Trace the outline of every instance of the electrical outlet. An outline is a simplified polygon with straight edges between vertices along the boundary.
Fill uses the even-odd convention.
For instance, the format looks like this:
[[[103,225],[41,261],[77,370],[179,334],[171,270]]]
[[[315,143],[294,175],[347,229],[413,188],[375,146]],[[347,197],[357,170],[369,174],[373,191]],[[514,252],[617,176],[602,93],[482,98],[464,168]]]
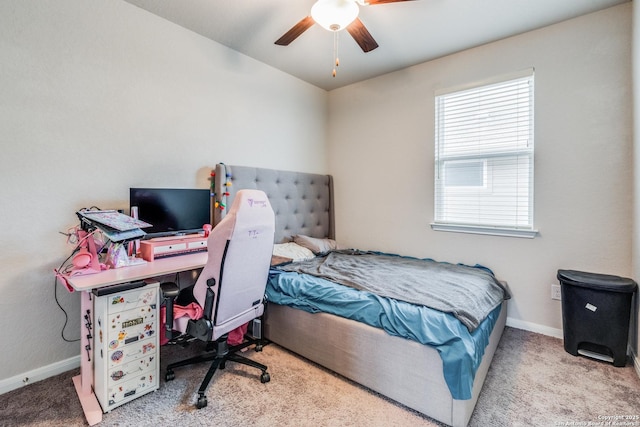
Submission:
[[[560,285],[556,284],[551,284],[551,299],[557,300],[561,300],[561,289]]]

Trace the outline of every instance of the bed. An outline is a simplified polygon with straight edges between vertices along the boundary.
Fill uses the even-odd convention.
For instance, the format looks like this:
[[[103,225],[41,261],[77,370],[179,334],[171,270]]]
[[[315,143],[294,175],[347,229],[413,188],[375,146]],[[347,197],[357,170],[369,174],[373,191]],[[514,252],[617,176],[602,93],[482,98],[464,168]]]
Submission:
[[[271,341],[406,406],[451,426],[466,426],[472,414],[496,348],[505,326],[507,300],[503,299],[487,317],[479,320],[477,326],[471,327],[455,320],[459,325],[450,328],[460,332],[460,337],[440,338],[448,343],[461,341],[466,330],[475,335],[475,347],[468,350],[467,359],[474,360],[471,374],[454,372],[463,362],[453,360],[461,347],[442,348],[439,342],[429,346],[395,330],[390,333],[381,328],[364,323],[355,316],[312,310],[289,303],[297,299],[278,296],[272,288],[279,287],[278,280],[290,274],[300,276],[298,271],[288,272],[279,269],[271,271],[267,294],[271,295],[264,321],[264,336]],[[265,190],[276,215],[276,244],[293,241],[294,236],[308,236],[310,240],[325,241],[335,240],[333,205],[333,182],[331,176],[278,170],[217,164],[213,178],[214,208],[214,224],[222,219],[236,192],[244,187]],[[315,290],[317,286],[343,286],[335,283],[324,284],[325,278],[307,279],[306,285],[294,284],[296,290],[305,286]],[[460,388],[453,385],[457,374],[467,379]],[[375,256],[398,257],[392,254],[374,253]],[[331,248],[329,254],[345,252]],[[451,322],[451,316],[447,315],[444,321]],[[360,307],[352,312],[362,313]],[[347,292],[363,292],[351,289]]]

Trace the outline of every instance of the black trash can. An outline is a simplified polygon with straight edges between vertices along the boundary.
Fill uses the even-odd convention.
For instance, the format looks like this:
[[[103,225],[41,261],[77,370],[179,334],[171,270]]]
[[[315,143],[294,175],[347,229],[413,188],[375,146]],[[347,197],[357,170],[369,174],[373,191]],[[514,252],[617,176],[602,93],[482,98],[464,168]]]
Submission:
[[[633,280],[616,276],[569,270],[558,270],[557,277],[561,285],[564,345],[565,350],[574,356],[581,355],[611,362],[617,367],[625,366],[632,298],[637,286]]]

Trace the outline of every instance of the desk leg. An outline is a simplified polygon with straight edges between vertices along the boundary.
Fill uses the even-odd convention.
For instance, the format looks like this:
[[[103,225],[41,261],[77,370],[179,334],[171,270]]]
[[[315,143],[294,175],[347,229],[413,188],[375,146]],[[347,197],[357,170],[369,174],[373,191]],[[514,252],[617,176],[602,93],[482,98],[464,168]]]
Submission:
[[[93,391],[93,349],[86,350],[87,346],[91,346],[94,344],[89,340],[88,335],[93,334],[94,328],[89,328],[88,322],[84,316],[89,312],[93,313],[90,291],[82,291],[81,296],[81,358],[80,375],[73,377],[73,381],[86,418],[90,426],[92,426],[102,421],[102,410]],[[93,314],[88,318],[93,323]]]

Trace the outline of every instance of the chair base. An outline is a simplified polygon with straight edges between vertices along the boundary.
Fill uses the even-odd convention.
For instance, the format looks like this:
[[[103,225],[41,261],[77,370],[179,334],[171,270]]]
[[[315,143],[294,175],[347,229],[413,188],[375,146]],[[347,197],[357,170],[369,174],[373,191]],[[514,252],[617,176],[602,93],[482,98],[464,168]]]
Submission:
[[[267,371],[268,367],[236,353],[241,350],[255,344],[255,351],[261,351],[265,343],[262,339],[250,339],[238,345],[229,347],[226,334],[214,342],[208,343],[207,348],[211,352],[170,364],[166,368],[165,380],[168,381],[175,379],[174,368],[206,362],[212,362],[198,390],[198,398],[195,406],[199,409],[207,406],[207,402],[206,391],[211,380],[217,369],[224,369],[227,361],[238,363],[257,368],[262,371],[260,378],[261,383],[266,383],[270,381],[270,376]],[[215,348],[210,350],[209,345],[215,345]]]

